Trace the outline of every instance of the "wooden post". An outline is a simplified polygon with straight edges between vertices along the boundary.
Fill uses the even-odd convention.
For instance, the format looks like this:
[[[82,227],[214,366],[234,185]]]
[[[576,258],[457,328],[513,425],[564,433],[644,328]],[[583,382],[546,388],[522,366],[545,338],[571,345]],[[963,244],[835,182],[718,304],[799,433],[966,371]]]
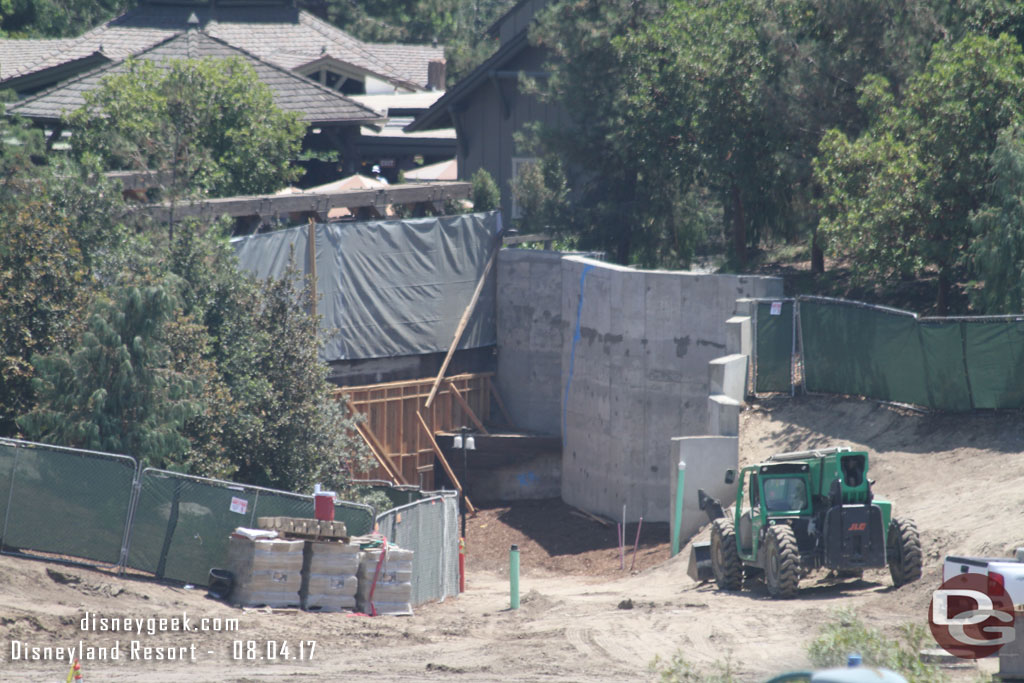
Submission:
[[[308,226],[308,250],[309,272],[309,279],[311,290],[311,315],[316,318],[317,312],[317,279],[316,260],[317,254],[315,240],[315,220],[310,216]]]
[[[449,349],[424,405],[424,407],[429,408],[435,396],[449,364],[482,291],[488,275],[500,251],[500,239],[495,244],[492,253],[478,282],[472,297],[463,314],[455,333],[453,341]]]
[[[464,500],[469,511],[475,514],[476,512],[468,497],[463,492],[462,486],[458,479],[455,475],[447,460],[435,439],[421,413],[417,410],[417,416],[422,427],[426,433],[429,441],[436,455],[440,461],[445,471]]]

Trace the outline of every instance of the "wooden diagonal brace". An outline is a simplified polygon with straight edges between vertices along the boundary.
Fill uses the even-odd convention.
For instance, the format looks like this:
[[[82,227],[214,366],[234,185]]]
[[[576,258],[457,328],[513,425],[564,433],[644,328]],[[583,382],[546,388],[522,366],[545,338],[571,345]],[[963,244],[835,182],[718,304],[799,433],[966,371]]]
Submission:
[[[429,428],[421,413],[417,410],[417,415],[419,422],[427,436],[430,443],[443,468],[464,500],[469,512],[475,514],[476,510],[468,498],[463,492],[462,486],[452,469],[442,451],[436,441],[434,435]]]
[[[470,420],[478,430],[484,434],[489,434],[485,427],[476,415],[469,404],[455,385],[450,379],[447,383],[449,388],[456,400],[466,413]]]

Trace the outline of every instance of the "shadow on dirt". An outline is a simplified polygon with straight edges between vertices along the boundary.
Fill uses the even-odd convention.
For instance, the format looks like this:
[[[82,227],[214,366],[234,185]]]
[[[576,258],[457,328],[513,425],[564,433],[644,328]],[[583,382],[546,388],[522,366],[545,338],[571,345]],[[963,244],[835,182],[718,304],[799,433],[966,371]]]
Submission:
[[[752,402],[753,409],[767,411],[775,421],[785,424],[768,436],[786,450],[821,448],[849,443],[865,445],[872,452],[897,451],[911,453],[926,453],[966,448],[1018,454],[1024,435],[1024,421],[1018,411],[980,411],[958,414],[932,412],[927,413],[857,397],[805,396],[792,397],[770,397]]]

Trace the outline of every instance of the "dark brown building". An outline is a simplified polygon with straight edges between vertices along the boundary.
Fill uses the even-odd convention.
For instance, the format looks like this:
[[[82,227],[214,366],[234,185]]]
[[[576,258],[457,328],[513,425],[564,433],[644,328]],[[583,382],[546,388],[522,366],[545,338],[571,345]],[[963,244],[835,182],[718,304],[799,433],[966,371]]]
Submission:
[[[545,78],[544,64],[547,52],[528,43],[528,28],[536,13],[547,4],[547,0],[522,0],[494,24],[488,31],[500,40],[500,47],[495,54],[447,92],[426,112],[404,129],[408,132],[424,131],[439,128],[455,128],[458,142],[458,166],[460,179],[469,179],[478,168],[486,168],[501,189],[503,216],[517,218],[510,185],[523,164],[533,160],[516,148],[512,135],[528,123],[538,121],[554,124],[560,123],[562,114],[559,108],[539,102],[536,97],[522,93],[518,85],[520,73],[535,78]]]

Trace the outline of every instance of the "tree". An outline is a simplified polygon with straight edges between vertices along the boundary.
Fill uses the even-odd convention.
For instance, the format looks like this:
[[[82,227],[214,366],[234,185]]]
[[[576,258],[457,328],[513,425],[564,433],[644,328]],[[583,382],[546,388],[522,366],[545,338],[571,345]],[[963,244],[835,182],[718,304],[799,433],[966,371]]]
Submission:
[[[88,299],[88,274],[81,251],[65,222],[49,220],[48,203],[38,198],[32,200],[20,195],[16,201],[0,201],[0,435],[13,436],[17,430],[13,419],[35,405],[31,381],[34,373],[31,361],[34,354],[45,353],[70,343],[79,325],[81,314]]]
[[[298,155],[305,127],[295,113],[282,111],[274,105],[271,90],[259,80],[251,67],[238,58],[222,59],[206,58],[198,60],[181,60],[162,65],[149,61],[128,60],[125,72],[106,77],[100,88],[85,95],[86,105],[68,115],[67,121],[73,131],[73,151],[78,159],[99,158],[104,168],[157,173],[170,200],[199,195],[226,196],[272,192],[298,177],[301,171],[289,162]]]
[[[356,418],[348,414],[344,400],[334,399],[319,352],[322,346],[317,320],[307,313],[312,291],[296,289],[294,271],[281,279],[258,283],[239,271],[225,225],[207,226],[194,222],[185,230],[177,231],[166,260],[167,268],[184,282],[181,295],[182,315],[202,326],[205,343],[198,342],[185,327],[172,347],[176,356],[205,378],[203,409],[185,424],[184,432],[192,440],[186,463],[190,471],[208,476],[229,477],[245,483],[306,491],[317,481],[347,491],[353,474],[369,470],[369,451],[356,433]],[[202,348],[201,358],[189,354],[194,348]]]
[[[17,431],[14,419],[34,406],[32,356],[68,346],[82,328],[85,309],[99,283],[98,275],[107,269],[105,264],[116,261],[124,231],[119,221],[121,197],[100,177],[72,164],[53,161],[48,165],[40,132],[15,119],[0,116],[0,435],[13,436]]]
[[[967,250],[972,234],[969,217],[983,205],[989,177],[989,162],[1001,130],[1020,122],[1024,109],[1024,56],[1018,43],[1005,34],[996,39],[972,35],[950,46],[938,46],[924,71],[910,79],[903,93],[894,93],[883,78],[866,79],[861,89],[862,107],[875,115],[868,129],[853,141],[839,131],[830,132],[823,140],[815,171],[823,189],[821,228],[833,253],[850,255],[863,276],[879,278],[922,273],[929,266],[938,273],[937,309],[944,314],[948,309],[952,282],[967,265]]]
[[[975,238],[969,247],[975,274],[982,280],[982,286],[972,292],[974,305],[985,313],[1019,314],[1024,311],[1024,133],[1019,126],[1001,131],[990,161],[991,171],[987,202],[970,216],[970,224]]]
[[[136,4],[133,0],[4,0],[0,5],[0,34],[15,37],[75,37]]]
[[[500,204],[500,191],[489,172],[482,168],[476,171],[471,178],[472,186],[472,195],[473,209],[476,211],[490,211],[499,208]]]
[[[199,409],[195,400],[199,389],[194,380],[175,370],[166,338],[165,326],[175,318],[176,303],[171,282],[117,286],[108,297],[98,297],[90,307],[88,325],[72,353],[59,349],[32,358],[37,375],[33,382],[40,403],[17,421],[27,438],[44,442],[133,455],[149,466],[167,467],[179,462],[190,444],[180,431],[186,420]]]

